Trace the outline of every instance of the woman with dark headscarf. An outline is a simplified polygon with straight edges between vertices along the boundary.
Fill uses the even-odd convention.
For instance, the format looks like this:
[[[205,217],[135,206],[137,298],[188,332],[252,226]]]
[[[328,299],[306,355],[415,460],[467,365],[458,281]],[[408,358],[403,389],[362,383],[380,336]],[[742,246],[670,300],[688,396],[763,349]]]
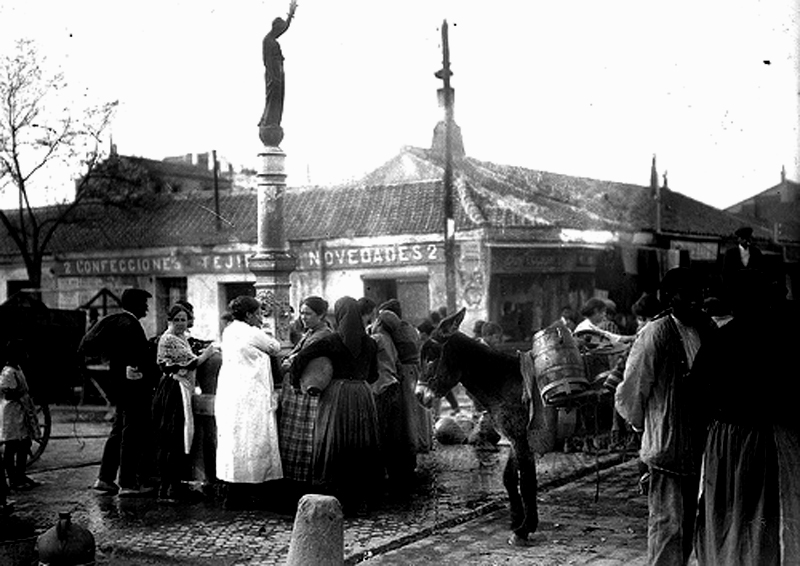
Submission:
[[[310,484],[312,477],[312,455],[314,426],[316,419],[319,396],[300,390],[295,390],[291,385],[289,372],[284,377],[280,398],[279,441],[283,466],[284,478],[302,484]],[[317,296],[308,296],[300,303],[299,316],[304,329],[302,337],[282,362],[282,369],[288,369],[298,352],[333,332],[325,319],[328,309],[328,302]]]
[[[291,364],[292,385],[297,389],[304,369],[311,360],[321,357],[329,357],[332,368],[331,383],[321,392],[314,434],[313,459],[313,483],[315,488],[338,497],[346,511],[378,494],[385,478],[385,472],[380,452],[378,423],[373,394],[369,385],[377,380],[377,345],[365,332],[357,302],[352,297],[343,297],[336,302],[334,309],[336,332],[298,351]]]

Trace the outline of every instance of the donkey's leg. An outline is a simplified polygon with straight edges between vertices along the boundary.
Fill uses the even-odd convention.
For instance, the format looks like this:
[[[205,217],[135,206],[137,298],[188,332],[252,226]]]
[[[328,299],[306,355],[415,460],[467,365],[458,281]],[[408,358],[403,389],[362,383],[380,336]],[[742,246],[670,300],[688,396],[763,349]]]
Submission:
[[[538,526],[538,504],[537,500],[538,484],[536,470],[535,453],[525,440],[516,450],[516,458],[519,474],[521,497],[524,510],[524,522],[514,529],[514,534],[524,540],[527,539],[528,534],[535,532]]]
[[[514,530],[524,523],[525,515],[523,503],[519,490],[519,479],[518,468],[516,458],[516,450],[512,444],[503,473],[503,483],[509,497],[511,518],[511,529]]]

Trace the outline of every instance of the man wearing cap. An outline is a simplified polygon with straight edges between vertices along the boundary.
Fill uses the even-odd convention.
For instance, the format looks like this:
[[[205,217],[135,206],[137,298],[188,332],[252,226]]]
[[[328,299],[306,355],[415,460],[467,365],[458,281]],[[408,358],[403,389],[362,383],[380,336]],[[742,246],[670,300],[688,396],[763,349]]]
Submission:
[[[650,470],[648,502],[648,556],[650,565],[673,564],[686,564],[692,551],[694,519],[696,515],[700,465],[705,437],[703,409],[698,402],[698,391],[688,379],[688,374],[701,343],[715,329],[713,324],[700,310],[701,287],[688,268],[674,268],[666,273],[660,284],[660,301],[668,309],[642,328],[630,351],[622,382],[615,392],[615,405],[618,411],[642,436],[640,457]]]
[[[120,497],[143,496],[153,490],[143,486],[139,476],[142,469],[143,450],[149,423],[151,378],[155,362],[151,355],[145,332],[139,321],[146,316],[149,307],[148,302],[152,295],[143,289],[125,289],[121,298],[123,311],[104,317],[87,332],[78,349],[79,356],[94,355],[98,354],[109,360],[111,384],[109,394],[116,407],[116,411],[112,427],[105,445],[98,478],[92,487],[99,492],[111,495],[118,493]]]
[[[723,282],[729,287],[737,273],[741,269],[759,270],[763,269],[763,256],[761,250],[752,243],[752,239],[753,229],[747,225],[736,230],[734,234],[737,238],[737,246],[732,247],[725,252],[723,259]]]

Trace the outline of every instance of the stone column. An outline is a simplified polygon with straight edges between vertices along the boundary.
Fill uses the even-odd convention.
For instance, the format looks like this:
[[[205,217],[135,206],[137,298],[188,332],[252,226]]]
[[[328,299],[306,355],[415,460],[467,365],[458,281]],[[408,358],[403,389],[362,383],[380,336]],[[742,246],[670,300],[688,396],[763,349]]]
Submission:
[[[256,277],[256,296],[264,306],[264,325],[282,344],[286,348],[291,347],[289,336],[289,328],[291,321],[289,287],[290,289],[290,275],[296,266],[296,258],[289,252],[284,232],[284,224],[285,160],[286,156],[278,146],[266,146],[259,155],[262,161],[262,168],[259,174],[258,197],[258,251],[249,259],[249,267]]]

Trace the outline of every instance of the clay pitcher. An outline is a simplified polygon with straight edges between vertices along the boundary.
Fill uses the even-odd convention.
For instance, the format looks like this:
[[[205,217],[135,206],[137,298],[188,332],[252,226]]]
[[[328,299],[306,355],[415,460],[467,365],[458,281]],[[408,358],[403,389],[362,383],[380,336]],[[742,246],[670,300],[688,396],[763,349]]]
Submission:
[[[60,512],[57,524],[38,537],[36,545],[40,566],[93,566],[95,562],[95,538],[89,530],[79,525],[72,523],[70,512]]]

